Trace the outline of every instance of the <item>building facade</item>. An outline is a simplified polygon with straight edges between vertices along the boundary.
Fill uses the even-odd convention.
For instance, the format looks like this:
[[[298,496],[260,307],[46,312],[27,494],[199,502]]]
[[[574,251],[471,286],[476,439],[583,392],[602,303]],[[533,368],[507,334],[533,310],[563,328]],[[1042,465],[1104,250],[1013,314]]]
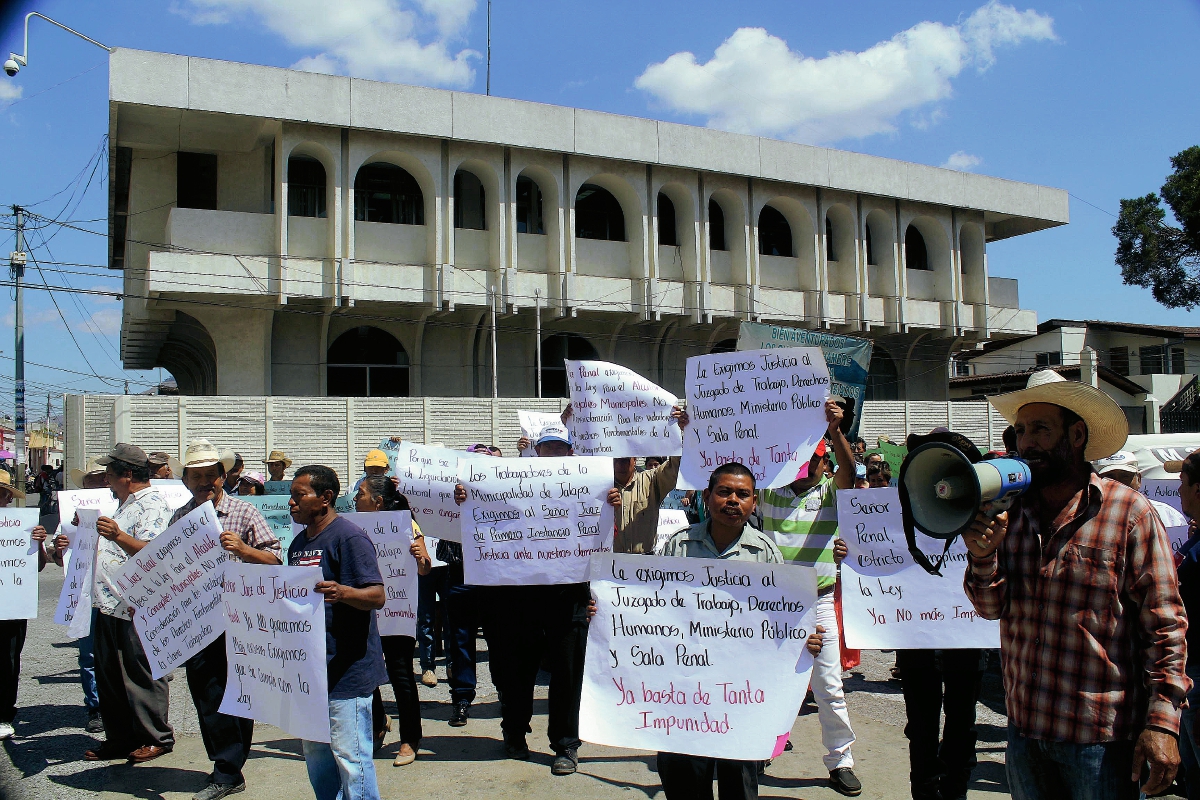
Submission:
[[[121,352],[126,368],[166,368],[186,395],[547,397],[565,394],[564,357],[615,360],[680,393],[686,357],[731,347],[742,319],[868,336],[876,343],[869,397],[880,400],[947,400],[946,364],[954,353],[993,340],[1035,333],[1036,313],[1019,308],[1016,281],[988,276],[987,243],[1068,222],[1067,194],[1060,190],[833,150],[687,126],[484,96],[118,48],[110,59],[110,262],[126,276]]]

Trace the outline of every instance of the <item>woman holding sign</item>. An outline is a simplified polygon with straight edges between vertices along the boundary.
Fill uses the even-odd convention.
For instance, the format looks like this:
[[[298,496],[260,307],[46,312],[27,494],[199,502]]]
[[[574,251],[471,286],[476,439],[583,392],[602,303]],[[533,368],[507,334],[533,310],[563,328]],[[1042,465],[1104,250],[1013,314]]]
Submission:
[[[396,698],[399,729],[401,744],[392,766],[398,767],[410,764],[416,759],[422,732],[418,691],[412,665],[416,641],[414,637],[396,635],[380,637],[387,674]],[[355,498],[355,507],[358,512],[404,511],[410,510],[408,501],[397,489],[393,480],[385,476],[368,476],[360,483]],[[389,726],[380,690],[376,688],[373,695],[372,712],[376,749],[381,746]],[[419,526],[413,521],[413,543],[409,551],[417,562],[418,575],[427,575],[432,567]]]
[[[11,738],[15,732],[13,724],[16,713],[16,703],[20,669],[20,658],[26,636],[28,620],[24,618],[0,620],[0,740]],[[16,495],[24,496],[23,492],[13,486],[8,472],[0,469],[0,508],[7,508]],[[46,529],[39,524],[32,528],[29,549],[36,544],[38,560],[38,572],[45,568],[47,558],[43,543],[47,535]],[[34,519],[36,519],[36,509],[30,509]],[[26,547],[22,545],[21,550],[25,551]]]

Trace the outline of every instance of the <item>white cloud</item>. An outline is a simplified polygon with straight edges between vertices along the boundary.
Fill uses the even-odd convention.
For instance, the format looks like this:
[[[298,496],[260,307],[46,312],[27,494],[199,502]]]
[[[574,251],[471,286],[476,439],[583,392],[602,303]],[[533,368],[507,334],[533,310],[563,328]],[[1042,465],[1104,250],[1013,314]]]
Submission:
[[[228,24],[247,17],[254,18],[295,48],[315,51],[296,62],[296,69],[443,86],[466,87],[475,79],[472,61],[480,56],[475,50],[455,48],[464,35],[477,0],[262,0],[185,0],[171,8],[196,24]]]
[[[982,164],[982,159],[979,157],[960,150],[949,156],[945,162],[941,165],[943,168],[961,171],[970,171]]]
[[[105,336],[116,336],[120,333],[122,318],[122,310],[118,307],[111,307],[98,310],[92,313],[90,319],[91,326]]]
[[[0,102],[10,101],[15,101],[21,98],[23,93],[23,86],[15,83],[11,80],[5,79],[0,82]]]
[[[680,52],[647,67],[633,84],[673,111],[705,116],[710,127],[809,142],[821,142],[893,132],[901,115],[911,115],[918,126],[932,124],[940,117],[940,109],[927,107],[952,96],[951,81],[970,65],[982,72],[993,64],[997,47],[1054,39],[1053,19],[1032,10],[1022,12],[992,0],[955,25],[924,21],[861,52],[846,51],[815,58],[790,50],[786,42],[761,28],[739,28],[717,48],[712,59],[700,64],[692,52]]]

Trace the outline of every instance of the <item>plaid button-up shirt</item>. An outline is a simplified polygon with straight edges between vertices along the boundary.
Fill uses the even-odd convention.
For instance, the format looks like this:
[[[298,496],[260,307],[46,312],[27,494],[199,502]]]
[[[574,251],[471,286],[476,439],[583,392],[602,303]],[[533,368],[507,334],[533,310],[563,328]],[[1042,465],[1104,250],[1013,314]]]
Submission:
[[[214,507],[221,531],[228,531],[238,534],[246,544],[255,549],[270,552],[279,559],[281,555],[281,544],[257,508],[247,502],[234,498],[226,492],[222,492],[222,498]],[[172,525],[198,507],[194,499],[175,511],[170,521]],[[237,560],[237,556],[232,553],[226,553],[230,559]]]
[[[1155,512],[1141,493],[1092,473],[1086,486],[1067,504],[1044,534],[1035,501],[1027,494],[1010,509],[1008,533],[995,554],[986,559],[971,558],[965,577],[965,590],[981,617],[1000,620],[1002,666],[1009,722],[1026,737],[1076,743],[1091,743],[1135,739],[1146,726],[1178,733],[1181,705],[1191,684],[1184,671],[1187,621],[1178,589],[1170,543]]]

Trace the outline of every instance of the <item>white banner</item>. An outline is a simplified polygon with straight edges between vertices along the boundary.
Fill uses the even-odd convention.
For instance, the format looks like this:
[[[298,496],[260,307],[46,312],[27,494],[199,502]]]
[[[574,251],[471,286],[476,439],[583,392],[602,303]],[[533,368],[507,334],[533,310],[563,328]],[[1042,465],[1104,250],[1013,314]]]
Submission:
[[[35,506],[27,508],[10,508],[0,509],[0,619],[32,619],[37,617],[38,599],[39,545],[31,539],[31,530],[39,524],[39,509]]]
[[[790,732],[808,685],[813,661],[805,646],[808,635],[815,630],[816,578],[812,568],[735,561],[607,554],[592,558],[590,580],[598,611],[590,623],[580,713],[580,737],[586,741],[618,747],[741,760],[771,759],[782,737]]]
[[[669,416],[678,398],[626,367],[602,361],[566,361],[566,366],[572,411],[571,424],[574,453],[579,456],[635,457],[654,456],[676,456],[682,454],[682,441],[678,424]]]
[[[114,579],[125,600],[135,609],[133,623],[149,662],[154,680],[167,675],[221,635],[225,629],[221,582],[229,557],[218,541],[222,532],[211,502],[206,502],[179,520],[129,558]]]
[[[575,583],[585,581],[588,559],[595,553],[611,552],[614,532],[614,513],[606,498],[614,485],[612,458],[592,457],[538,458],[530,461],[490,458],[461,461],[459,479],[468,492],[461,519],[465,584],[476,585],[522,585]]]
[[[330,739],[324,598],[313,587],[323,579],[321,567],[268,566],[231,561],[226,566],[223,587],[223,612],[226,618],[227,684],[219,712],[271,724],[303,740],[328,743]]]
[[[99,510],[101,516],[111,517],[115,512],[118,506],[118,501],[110,489],[105,488],[99,489],[84,489],[59,491],[57,495],[60,515],[60,523],[72,524],[77,510],[83,508]]]
[[[458,464],[461,457],[468,457],[468,453],[444,448],[403,442],[399,448],[396,467],[399,492],[408,499],[413,519],[420,528],[423,534],[456,542],[461,541],[460,508],[454,503],[454,491],[458,478]]]
[[[848,531],[848,527],[839,509],[840,535],[847,543],[849,553],[842,565],[842,594],[843,622],[847,647],[854,649],[882,649],[999,648],[999,622],[986,620],[977,615],[963,588],[967,552],[961,537],[952,545],[939,577],[930,574],[912,560],[902,529],[890,534],[892,543],[870,541],[860,544]],[[869,554],[877,561],[884,552],[902,555],[906,565],[894,574],[886,574],[887,564],[859,566],[861,556]],[[916,531],[917,546],[934,564],[943,551],[945,543]],[[898,508],[898,490],[891,488],[866,491],[891,494]],[[845,490],[838,490],[839,502]]]
[[[413,540],[412,520],[409,511],[390,511],[386,512],[356,513],[345,515],[368,535],[375,550],[380,572],[384,580],[386,599],[384,607],[376,612],[379,636],[401,635],[415,638],[418,589],[417,563],[409,550]]]
[[[857,574],[869,576],[883,576],[895,574],[913,563],[905,538],[898,489],[893,487],[873,489],[840,489],[836,492],[838,531],[839,535],[847,544],[848,553],[847,562],[852,563]]]
[[[548,428],[553,429],[565,437],[569,434],[562,422],[560,413],[518,410],[518,417],[523,436],[530,440],[530,447],[520,452],[520,457],[536,457],[534,446],[541,433]]]
[[[77,515],[79,524],[75,527],[69,523],[60,523],[61,530],[69,538],[70,546],[64,555],[65,577],[54,619],[55,624],[67,626],[67,633],[70,638],[77,639],[88,635],[91,629],[91,614],[98,535],[95,525],[102,511],[96,508],[77,508],[72,517]]]
[[[679,488],[706,489],[709,474],[717,467],[730,462],[742,463],[754,473],[758,489],[780,487],[793,482],[802,466],[808,461],[827,429],[823,404],[829,396],[830,381],[827,366],[819,348],[780,348],[705,355],[686,359],[686,391],[690,421],[684,441]]]
[[[659,554],[672,535],[680,529],[690,527],[690,522],[685,511],[659,508],[658,517],[656,539],[654,546],[654,553]]]

